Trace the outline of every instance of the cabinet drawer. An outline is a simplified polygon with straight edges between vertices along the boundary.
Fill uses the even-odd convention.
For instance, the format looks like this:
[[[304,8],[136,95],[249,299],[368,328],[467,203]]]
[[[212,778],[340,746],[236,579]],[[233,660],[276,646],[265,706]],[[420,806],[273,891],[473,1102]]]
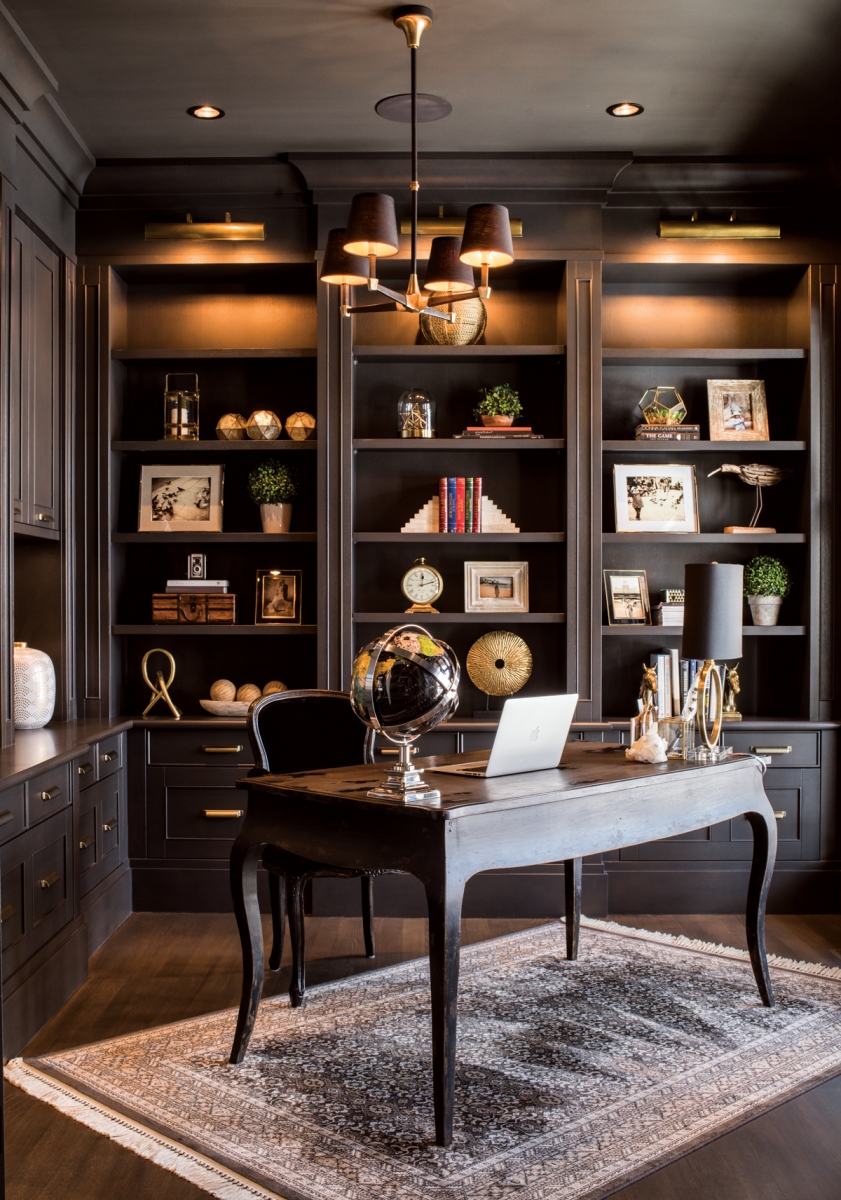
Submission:
[[[0,793],[0,845],[22,832],[26,825],[25,786],[21,784],[13,788],[8,789]]]
[[[20,862],[4,873],[0,879],[0,928],[2,932],[2,949],[4,953],[24,936],[24,864]]]
[[[82,758],[73,763],[73,769],[78,779],[78,786],[80,791],[89,787],[98,780],[96,747],[92,747],[89,753]]]
[[[16,911],[8,915],[3,926],[4,951],[2,961],[3,978],[11,975],[70,921],[73,915],[71,809],[65,809],[4,845],[0,850],[0,867],[3,889],[2,904],[12,903]]]
[[[244,774],[241,768],[210,767],[150,767],[147,773],[147,844],[150,857],[176,859],[226,859],[241,824],[247,803],[247,792],[235,786]]]
[[[99,742],[95,748],[98,768],[98,778],[103,779],[117,772],[123,766],[124,748],[124,736],[119,734]]]
[[[149,738],[149,763],[162,765],[177,764],[191,764],[215,767],[240,766],[249,767],[253,765],[253,755],[247,733],[245,728],[232,730],[173,730],[151,731]]]
[[[723,738],[724,744],[732,746],[735,751],[770,754],[771,767],[795,768],[804,767],[815,767],[820,766],[818,732],[790,732],[786,731],[769,733],[732,731],[725,728]],[[775,749],[780,753],[773,753]]]
[[[125,860],[126,835],[125,772],[119,771],[87,789],[79,797],[74,839],[76,847],[80,896],[84,895]]]
[[[65,764],[39,775],[26,783],[28,824],[31,826],[69,805],[71,801],[70,764]]]

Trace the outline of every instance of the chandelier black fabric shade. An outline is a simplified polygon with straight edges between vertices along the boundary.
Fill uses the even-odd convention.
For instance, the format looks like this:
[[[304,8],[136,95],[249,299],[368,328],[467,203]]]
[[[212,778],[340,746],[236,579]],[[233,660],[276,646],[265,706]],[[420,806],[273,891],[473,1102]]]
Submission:
[[[685,593],[682,656],[689,659],[726,661],[742,658],[743,568],[742,564],[712,564],[686,564],[685,569]]]
[[[320,275],[321,281],[331,284],[344,284],[360,286],[366,284],[369,277],[368,260],[362,256],[349,254],[345,251],[346,229],[334,229],[329,232]]]
[[[440,236],[432,239],[429,259],[423,288],[435,292],[444,293],[474,290],[473,268],[459,259],[462,238]]]
[[[353,197],[347,228],[344,248],[350,255],[385,257],[397,254],[399,247],[398,228],[394,200],[389,194],[371,192],[358,194]]]
[[[478,204],[470,207],[467,212],[460,256],[462,262],[474,266],[486,265],[493,267],[508,265],[514,261],[514,254],[508,209],[499,204]]]

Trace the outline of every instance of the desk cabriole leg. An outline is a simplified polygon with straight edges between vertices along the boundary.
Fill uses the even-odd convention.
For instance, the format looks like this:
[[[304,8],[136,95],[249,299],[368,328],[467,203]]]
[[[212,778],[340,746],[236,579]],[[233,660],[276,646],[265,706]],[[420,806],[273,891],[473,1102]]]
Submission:
[[[299,1007],[303,1006],[306,987],[305,970],[305,933],[304,910],[304,890],[307,880],[307,876],[286,876],[287,904],[292,954],[292,967],[289,993],[292,1007]]]
[[[767,815],[755,812],[744,814],[752,827],[754,843],[746,909],[746,929],[749,954],[756,982],[764,1005],[771,1008],[774,1004],[773,991],[767,965],[765,941],[765,910],[776,856],[777,840],[776,820],[772,814]]]
[[[568,960],[575,960],[578,956],[582,890],[582,858],[564,859],[565,909],[566,949]]]
[[[457,996],[460,954],[460,926],[464,881],[446,878],[426,884],[429,919],[429,946],[431,993],[433,1078],[436,1143],[443,1147],[452,1143],[457,1025]]]
[[[262,928],[257,893],[257,867],[262,846],[252,844],[247,831],[242,831],[234,843],[230,860],[230,877],[233,906],[241,942],[243,963],[242,993],[235,1035],[229,1061],[234,1064],[242,1063],[255,1022],[260,1000],[264,976]]]

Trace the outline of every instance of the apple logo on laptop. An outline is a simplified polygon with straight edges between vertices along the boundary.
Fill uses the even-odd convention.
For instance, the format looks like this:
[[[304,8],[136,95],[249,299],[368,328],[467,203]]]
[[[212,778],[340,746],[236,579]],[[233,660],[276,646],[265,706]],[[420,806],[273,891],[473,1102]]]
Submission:
[[[537,742],[539,735],[539,725],[529,734],[529,740],[532,742]]]

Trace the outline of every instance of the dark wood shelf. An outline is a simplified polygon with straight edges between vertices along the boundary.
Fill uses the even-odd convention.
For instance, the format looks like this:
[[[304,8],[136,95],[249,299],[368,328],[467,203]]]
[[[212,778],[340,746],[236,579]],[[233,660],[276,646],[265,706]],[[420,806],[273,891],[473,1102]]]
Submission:
[[[299,635],[314,636],[317,632],[317,625],[301,625],[297,626],[279,625],[200,625],[173,623],[171,624],[146,624],[112,625],[112,633],[116,635],[133,635],[154,636],[166,635],[187,636],[255,636],[265,634],[272,636],[285,635]]]
[[[611,348],[605,347],[602,351],[602,361],[610,363],[631,363],[666,360],[676,362],[743,361],[772,360],[805,360],[808,356],[806,349],[772,348]]]
[[[708,441],[704,440],[692,441],[641,441],[634,439],[619,440],[613,439],[602,441],[603,452],[633,452],[684,453],[705,452],[750,453],[802,451],[807,450],[807,442],[798,440],[784,441]]]
[[[566,441],[562,438],[529,439],[525,438],[443,438],[429,439],[413,438],[409,439],[397,438],[355,438],[352,444],[354,450],[376,451],[413,450],[439,451],[448,450],[549,450],[556,451],[565,449]]]
[[[203,533],[198,530],[194,532],[116,532],[112,534],[112,543],[161,543],[165,542],[178,543],[204,542],[221,544],[228,543],[288,543],[313,542],[317,541],[317,533],[311,532],[276,534],[267,534],[259,532],[237,532]]]
[[[161,439],[130,441],[118,440],[112,441],[112,450],[124,452],[187,453],[218,451],[229,452],[254,451],[282,451],[317,450],[317,440],[299,442],[288,439],[277,439],[270,441],[256,441],[249,439],[234,441],[219,439],[206,439],[197,441],[165,440]]]
[[[316,348],[227,348],[189,347],[179,348],[168,347],[164,348],[111,349],[111,359],[121,361],[200,359],[228,359],[259,358],[263,359],[298,358],[315,358],[317,354]]]
[[[372,533],[352,533],[354,543],[413,543],[453,541],[457,540],[463,543],[499,542],[522,543],[560,543],[565,541],[567,534],[555,532],[535,533],[423,533],[376,532]]]
[[[353,355],[359,361],[430,360],[434,361],[500,359],[535,356],[556,357],[565,354],[565,345],[486,345],[458,346],[420,345],[358,345],[353,347]]]
[[[389,625],[405,623],[417,623],[423,625],[427,622],[438,623],[503,625],[508,624],[563,624],[566,620],[565,613],[526,613],[514,612],[472,613],[405,613],[355,612],[352,619],[358,623],[372,623]]]
[[[672,635],[682,637],[683,633],[683,626],[665,625],[629,625],[627,626],[602,626],[602,635],[607,636],[654,636],[658,637]],[[742,633],[744,637],[772,637],[776,636],[801,637],[806,635],[806,627],[801,625],[751,626],[743,626]]]
[[[714,544],[718,545],[731,544],[737,545],[752,544],[806,544],[807,535],[800,533],[751,534],[699,533],[641,533],[602,533],[602,541],[606,544],[661,543]]]
[[[14,536],[18,538],[30,538],[42,541],[51,541],[56,542],[61,540],[61,535],[60,531],[54,528],[42,527],[35,526],[22,523],[14,522],[12,527]]]

